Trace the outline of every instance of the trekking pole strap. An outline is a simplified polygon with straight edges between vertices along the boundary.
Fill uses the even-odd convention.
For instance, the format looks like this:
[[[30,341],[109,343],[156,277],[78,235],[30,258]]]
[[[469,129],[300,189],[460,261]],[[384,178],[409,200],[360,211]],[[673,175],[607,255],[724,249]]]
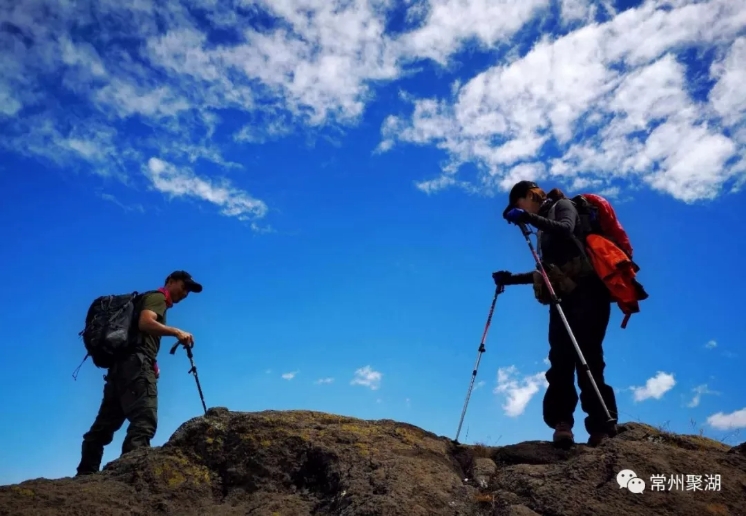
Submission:
[[[176,342],[171,348],[169,352],[169,353],[173,355],[181,344],[184,347],[188,357],[191,359],[193,358],[191,347],[183,344],[180,342]]]

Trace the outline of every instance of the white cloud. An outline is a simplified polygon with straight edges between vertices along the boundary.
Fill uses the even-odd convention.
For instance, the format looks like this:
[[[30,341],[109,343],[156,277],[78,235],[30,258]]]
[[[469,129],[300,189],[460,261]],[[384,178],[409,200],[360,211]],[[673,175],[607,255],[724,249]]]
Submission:
[[[376,390],[380,388],[382,377],[382,373],[374,370],[368,364],[367,366],[357,369],[353,379],[350,383],[352,385],[360,385],[368,387],[372,390]]]
[[[742,428],[746,428],[746,407],[728,414],[721,412],[719,412],[708,417],[707,423],[714,428],[721,430],[730,430]]]
[[[716,0],[694,3],[682,2],[665,7],[663,2],[649,0],[639,7],[625,11],[605,23],[587,25],[556,39],[545,37],[525,56],[495,65],[457,87],[452,99],[414,99],[414,111],[407,119],[392,116],[383,124],[380,150],[388,150],[397,142],[436,145],[450,156],[441,176],[422,182],[420,188],[430,192],[453,186],[465,186],[458,176],[460,166],[474,162],[481,170],[474,185],[491,194],[497,188],[506,190],[519,175],[542,176],[540,168],[514,170],[516,165],[524,164],[535,167],[538,159],[551,162],[552,177],[573,184],[578,178],[596,180],[596,188],[609,187],[614,178],[641,182],[685,202],[716,197],[725,182],[740,176],[742,167],[728,160],[746,151],[745,143],[724,134],[718,124],[721,114],[729,113],[729,124],[741,123],[746,101],[741,88],[746,43],[736,37],[746,26],[746,3]],[[710,105],[691,98],[686,64],[676,58],[676,53],[688,47],[730,48],[726,57],[711,68],[718,82],[711,94]],[[564,14],[572,19],[581,16],[584,2],[564,2]],[[559,149],[559,154],[552,158],[553,151],[543,147],[546,142]]]
[[[328,377],[326,378],[322,378],[315,381],[316,384],[329,384],[333,382],[334,380],[334,378]]]
[[[715,348],[717,346],[717,342],[714,340],[709,340],[705,345],[706,348],[711,349]]]
[[[453,82],[452,94],[441,99],[415,99],[411,115],[386,117],[378,150],[387,151],[399,142],[436,145],[449,155],[440,176],[418,178],[415,185],[426,194],[453,187],[491,192],[525,176],[552,177],[603,190],[616,187],[610,180],[624,179],[648,185],[684,201],[713,198],[729,180],[735,190],[746,181],[746,160],[733,160],[746,150],[744,78],[746,3],[732,0],[684,1],[652,0],[616,15],[610,1],[563,0],[410,0],[402,30],[386,32],[400,4],[388,0],[192,0],[188,2],[27,0],[1,3],[0,60],[0,146],[18,153],[47,159],[62,167],[76,166],[132,184],[144,178],[131,174],[152,156],[168,164],[156,178],[148,165],[148,175],[168,196],[200,198],[221,207],[223,214],[256,220],[264,217],[268,206],[244,192],[236,177],[232,185],[215,179],[223,168],[241,168],[223,154],[288,135],[303,127],[313,135],[322,127],[359,123],[368,103],[375,98],[375,88],[418,73],[424,58],[451,71],[456,53],[469,47],[498,50],[499,61],[476,76]],[[716,49],[718,58],[708,71],[716,84],[705,101],[692,98],[688,75],[691,70],[675,53],[691,47]],[[543,31],[557,7],[564,29],[581,27],[559,38],[544,34],[526,56],[514,41],[525,41],[527,23],[537,20]],[[462,176],[461,166],[473,162],[482,169],[476,182]],[[253,22],[258,12],[275,21],[260,28]],[[216,167],[195,167],[199,159]],[[593,21],[611,15],[605,24]]]
[[[497,374],[497,385],[493,392],[505,396],[506,400],[502,407],[506,415],[510,417],[516,417],[523,414],[527,405],[534,395],[538,393],[540,389],[548,386],[544,372],[534,374],[517,379],[518,369],[513,365],[506,368],[499,368]]]
[[[476,390],[482,387],[486,384],[485,381],[482,380],[475,383],[473,391],[474,390]]]
[[[548,357],[546,357],[543,359],[543,363],[548,366],[552,365]]]
[[[687,406],[691,408],[699,406],[702,396],[708,394],[712,394],[714,395],[719,394],[718,392],[709,390],[707,384],[703,384],[691,389],[694,393],[693,397]]]
[[[172,164],[158,158],[153,157],[148,160],[147,166],[144,171],[147,177],[151,180],[153,188],[171,197],[190,197],[202,200],[216,205],[221,208],[221,213],[226,216],[237,217],[242,220],[260,219],[266,215],[268,208],[263,201],[253,198],[250,194],[235,187],[228,180],[214,181],[199,177],[186,167],[178,168]]]
[[[443,65],[447,64],[447,58],[459,49],[466,41],[475,40],[485,47],[490,47],[513,36],[524,24],[550,5],[550,0],[431,0],[415,3],[415,9],[425,9],[424,24],[404,35],[400,40],[405,54],[416,57],[429,58]]]
[[[588,0],[560,0],[561,18],[567,23],[579,21],[587,21],[592,19],[596,12],[597,6]]]
[[[648,379],[644,386],[635,386],[631,387],[634,397],[634,402],[640,402],[649,399],[660,399],[665,393],[669,391],[675,386],[676,382],[673,374],[658,371],[654,377]]]
[[[282,378],[286,380],[290,380],[294,379],[298,372],[299,371],[292,371],[294,372],[283,373],[281,376]]]
[[[724,122],[728,125],[734,125],[743,121],[746,110],[746,96],[743,92],[743,86],[746,82],[746,41],[746,37],[742,37],[735,40],[724,59],[713,64],[711,68],[711,77],[718,79],[710,94],[710,102],[714,110],[723,117]]]

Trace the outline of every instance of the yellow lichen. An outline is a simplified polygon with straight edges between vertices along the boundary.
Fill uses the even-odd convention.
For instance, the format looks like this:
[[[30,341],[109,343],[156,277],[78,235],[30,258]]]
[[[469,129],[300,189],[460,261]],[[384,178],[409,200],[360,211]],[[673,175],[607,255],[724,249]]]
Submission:
[[[344,432],[365,436],[370,436],[377,433],[374,427],[372,427],[365,425],[350,423],[346,423],[341,425],[340,424],[340,429]]]
[[[11,489],[12,490],[17,493],[23,496],[34,496],[35,494],[33,490],[28,488],[24,488],[17,486],[12,486]]]
[[[420,433],[416,432],[409,428],[400,427],[395,429],[395,434],[401,438],[404,442],[408,444],[412,444],[421,441],[423,437]]]
[[[369,457],[370,455],[370,451],[368,446],[364,444],[360,443],[355,443],[355,447],[357,448],[359,454],[364,457]]]
[[[196,484],[210,483],[210,474],[208,469],[203,466],[194,464],[181,454],[175,454],[165,457],[162,463],[153,466],[153,475],[163,481],[170,487],[176,487],[188,482]]]

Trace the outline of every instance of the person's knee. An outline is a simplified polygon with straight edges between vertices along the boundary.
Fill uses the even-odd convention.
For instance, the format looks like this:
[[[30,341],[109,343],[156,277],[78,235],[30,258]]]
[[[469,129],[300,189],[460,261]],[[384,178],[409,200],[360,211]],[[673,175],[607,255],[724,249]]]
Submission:
[[[111,443],[115,434],[115,430],[111,428],[101,428],[97,429],[93,429],[87,432],[83,436],[83,440],[84,444],[89,444],[105,446]]]
[[[550,359],[550,366],[544,376],[549,384],[558,384],[567,383],[574,384],[574,380],[575,364],[573,359],[566,354],[562,354],[554,352],[550,352],[549,361]]]
[[[107,413],[103,414],[99,414],[90,429],[83,436],[84,443],[94,443],[98,445],[107,445],[111,443],[117,430],[120,428],[123,422],[123,418],[115,417],[111,416]]]

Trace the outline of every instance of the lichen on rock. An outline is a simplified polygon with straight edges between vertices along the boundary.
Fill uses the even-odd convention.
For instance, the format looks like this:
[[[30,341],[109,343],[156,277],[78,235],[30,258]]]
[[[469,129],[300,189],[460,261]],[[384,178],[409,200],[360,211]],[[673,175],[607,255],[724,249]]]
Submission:
[[[732,448],[699,436],[681,436],[636,423],[620,424],[620,435],[594,449],[581,444],[568,451],[558,450],[543,440],[496,447],[463,445],[408,424],[388,420],[370,421],[311,411],[232,412],[224,408],[213,408],[204,416],[194,418],[182,424],[163,446],[132,452],[106,465],[102,472],[82,478],[52,480],[38,479],[0,488],[0,516],[95,514],[99,516],[201,515],[362,516],[434,516],[639,515],[686,516],[746,514],[746,459],[742,445]],[[616,473],[629,468],[648,482],[653,475],[720,475],[720,490],[652,490],[650,484],[642,495],[618,487]]]

